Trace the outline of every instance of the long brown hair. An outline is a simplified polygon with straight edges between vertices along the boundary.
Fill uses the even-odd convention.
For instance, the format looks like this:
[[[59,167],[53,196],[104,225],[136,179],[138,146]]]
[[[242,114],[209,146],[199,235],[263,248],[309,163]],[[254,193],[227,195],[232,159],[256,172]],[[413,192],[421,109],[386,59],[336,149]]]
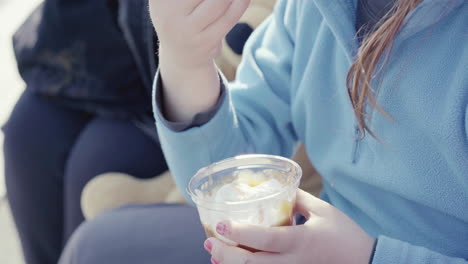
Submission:
[[[368,103],[386,117],[391,118],[383,109],[378,106],[370,84],[382,70],[392,49],[393,41],[403,24],[408,15],[422,0],[398,0],[394,6],[364,39],[358,53],[357,58],[352,65],[347,76],[347,82],[348,92],[355,112],[362,139],[368,133],[373,137],[377,139],[375,135],[370,129],[367,124],[366,104]],[[376,69],[378,64],[383,65]]]

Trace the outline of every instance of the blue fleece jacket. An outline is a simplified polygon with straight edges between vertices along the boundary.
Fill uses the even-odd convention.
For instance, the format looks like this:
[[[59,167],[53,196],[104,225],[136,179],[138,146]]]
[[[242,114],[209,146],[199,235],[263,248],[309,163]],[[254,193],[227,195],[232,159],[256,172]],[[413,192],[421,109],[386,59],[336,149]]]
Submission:
[[[356,0],[280,0],[273,15],[253,35],[247,44],[236,82],[229,85],[228,94],[217,114],[207,124],[181,132],[172,131],[162,121],[160,113],[156,114],[158,130],[169,165],[180,188],[185,189],[190,178],[198,169],[213,162],[242,153],[262,153],[291,156],[297,141],[304,142],[311,160],[324,179],[324,189],[322,197],[347,214],[371,235],[379,238],[373,262],[378,264],[399,263],[468,263],[468,6],[465,0],[426,0],[411,13],[395,40],[393,50],[385,67],[373,83],[378,103],[394,120],[390,120],[375,111],[368,123],[383,144],[368,136],[360,141],[352,107],[346,89],[346,76],[358,48],[355,27]]]

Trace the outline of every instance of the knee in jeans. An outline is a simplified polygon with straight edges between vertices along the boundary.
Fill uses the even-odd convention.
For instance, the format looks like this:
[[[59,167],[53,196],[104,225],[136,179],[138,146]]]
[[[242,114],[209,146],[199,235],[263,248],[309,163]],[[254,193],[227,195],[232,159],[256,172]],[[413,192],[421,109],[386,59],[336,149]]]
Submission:
[[[4,135],[4,142],[3,149],[6,168],[15,173],[14,177],[36,177],[37,173],[41,173],[42,168],[49,168],[60,165],[58,163],[62,157],[64,152],[64,147],[54,141],[57,139],[44,133],[44,131],[35,131],[29,126],[24,124],[25,120],[12,116],[3,129]],[[7,172],[7,177],[10,175]]]
[[[10,161],[17,162],[28,161],[34,153],[44,153],[45,149],[40,145],[45,145],[47,140],[46,138],[41,138],[36,135],[34,131],[25,131],[26,129],[22,127],[19,120],[15,120],[14,116],[4,125],[3,129],[4,136],[4,150],[5,158],[7,159],[11,157]]]
[[[87,264],[112,263],[108,261],[113,257],[108,254],[110,253],[114,253],[112,248],[115,242],[112,238],[112,233],[108,227],[109,225],[109,221],[112,221],[112,216],[107,215],[84,223],[77,229],[68,242],[64,250],[61,258],[59,262],[61,264]]]

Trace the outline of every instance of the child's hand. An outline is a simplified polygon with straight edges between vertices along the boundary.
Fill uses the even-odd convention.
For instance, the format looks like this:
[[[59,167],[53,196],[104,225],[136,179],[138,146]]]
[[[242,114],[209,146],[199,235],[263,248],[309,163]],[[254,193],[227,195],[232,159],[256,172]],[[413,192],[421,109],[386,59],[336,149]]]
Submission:
[[[196,69],[202,66],[209,65],[218,54],[221,46],[222,40],[238,21],[249,5],[250,0],[149,0],[150,10],[152,20],[157,32],[160,43],[160,56],[165,60],[169,61],[178,67],[182,67],[185,69]]]
[[[213,256],[212,263],[229,264],[254,263],[259,264],[292,263],[311,263],[318,264],[325,263],[329,264],[338,263],[363,264],[369,263],[370,257],[375,239],[371,237],[349,218],[333,206],[314,197],[306,192],[299,190],[295,209],[309,220],[301,226],[267,228],[231,223],[220,223],[217,228],[217,232],[229,239],[245,246],[263,251],[263,252],[252,253],[237,247],[229,246],[217,239],[211,238],[205,241],[205,247]]]

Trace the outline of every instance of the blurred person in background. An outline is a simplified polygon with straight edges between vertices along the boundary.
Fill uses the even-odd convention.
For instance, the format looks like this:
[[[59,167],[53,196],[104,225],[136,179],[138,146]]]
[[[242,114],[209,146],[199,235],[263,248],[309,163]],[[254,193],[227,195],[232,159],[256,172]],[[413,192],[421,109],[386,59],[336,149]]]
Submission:
[[[302,226],[263,227],[222,221],[216,227],[216,237],[206,239],[195,209],[184,206],[162,207],[135,206],[112,211],[82,225],[71,238],[61,259],[62,264],[209,263],[218,264],[274,264],[278,263],[351,264],[387,264],[391,263],[420,264],[468,264],[468,75],[467,71],[468,53],[468,6],[464,0],[279,0],[273,15],[254,32],[245,47],[235,82],[227,83],[220,77],[214,62],[220,43],[247,7],[249,0],[150,0],[150,9],[160,41],[160,70],[155,83],[155,114],[160,138],[170,167],[181,190],[201,167],[241,153],[261,153],[290,156],[297,142],[304,142],[311,161],[323,177],[324,188],[319,199],[299,190],[295,210],[308,219]],[[211,116],[204,124],[193,124],[193,118],[200,115]]]
[[[66,241],[78,225],[84,220],[80,207],[80,196],[83,188],[88,181],[99,174],[109,172],[123,172],[142,178],[154,177],[167,169],[155,130],[151,109],[150,90],[153,76],[157,66],[157,59],[154,55],[157,41],[148,14],[146,1],[45,0],[29,17],[14,36],[14,47],[20,73],[26,84],[26,88],[3,129],[5,136],[4,148],[6,181],[8,196],[27,264],[56,263]]]

